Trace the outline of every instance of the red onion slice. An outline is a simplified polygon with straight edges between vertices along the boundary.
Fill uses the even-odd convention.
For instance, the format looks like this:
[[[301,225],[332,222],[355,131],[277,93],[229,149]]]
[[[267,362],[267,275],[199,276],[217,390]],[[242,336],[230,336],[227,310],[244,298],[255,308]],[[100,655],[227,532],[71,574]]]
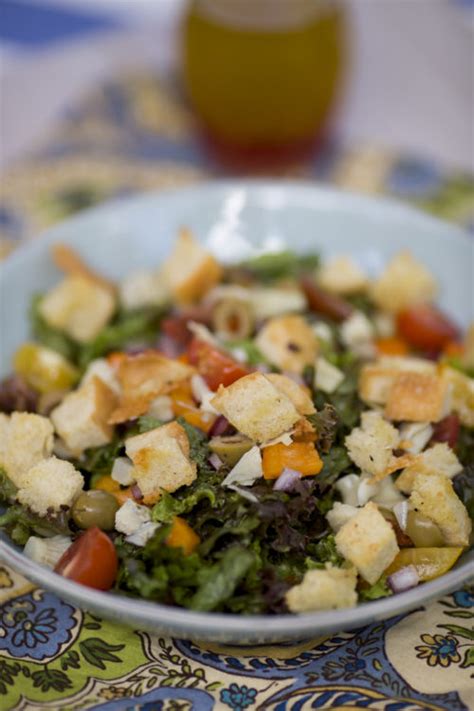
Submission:
[[[211,454],[208,460],[212,467],[217,471],[222,467],[223,463],[219,457],[216,453],[212,453],[214,454]]]
[[[230,422],[222,415],[217,417],[209,431],[209,437],[221,436],[228,430]]]
[[[387,585],[392,589],[393,593],[397,594],[408,590],[418,585],[420,581],[418,573],[416,569],[413,565],[409,565],[400,569],[394,573],[387,577]]]
[[[134,484],[131,488],[131,493],[135,500],[139,501],[143,499],[143,495],[138,485]]]
[[[302,476],[300,472],[289,468],[285,468],[280,475],[276,481],[273,487],[274,490],[279,491],[290,492],[294,488],[295,484],[299,481]]]

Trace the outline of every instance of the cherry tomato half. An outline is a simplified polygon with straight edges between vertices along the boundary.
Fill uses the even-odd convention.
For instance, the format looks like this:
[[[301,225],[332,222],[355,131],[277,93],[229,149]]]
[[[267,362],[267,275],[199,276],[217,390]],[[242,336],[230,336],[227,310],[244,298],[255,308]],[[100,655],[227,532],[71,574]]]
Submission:
[[[399,312],[397,319],[397,328],[400,335],[413,346],[423,349],[441,350],[445,344],[452,340],[456,340],[459,335],[459,331],[456,325],[444,314],[434,306],[425,304],[421,304]]]
[[[338,296],[330,293],[320,288],[311,277],[303,277],[300,283],[307,300],[309,308],[316,313],[330,318],[339,322],[344,320],[351,316],[353,309],[351,304]]]
[[[55,571],[65,577],[83,585],[100,590],[110,590],[116,578],[118,567],[118,561],[115,548],[109,537],[98,528],[94,527],[89,529],[78,538],[65,552],[55,567]]]
[[[189,361],[191,364],[196,366],[198,371],[208,385],[211,390],[216,390],[220,384],[227,386],[244,376],[249,374],[252,371],[244,365],[238,362],[212,345],[198,339],[193,339],[189,347],[188,353]]]

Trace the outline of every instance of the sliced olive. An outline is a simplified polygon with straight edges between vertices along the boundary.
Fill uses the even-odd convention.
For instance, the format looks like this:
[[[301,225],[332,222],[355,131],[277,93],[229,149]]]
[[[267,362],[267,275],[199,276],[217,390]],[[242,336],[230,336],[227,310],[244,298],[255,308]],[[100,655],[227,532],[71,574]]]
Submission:
[[[98,527],[103,530],[108,531],[113,530],[115,525],[115,514],[119,507],[117,500],[113,495],[105,491],[96,489],[87,491],[80,494],[73,505],[71,511],[72,517],[77,526],[82,529],[88,529],[94,527]]]
[[[249,439],[241,435],[237,435],[213,437],[210,441],[209,446],[212,452],[218,455],[222,462],[226,465],[231,467],[235,465],[245,453],[251,449],[254,443]]]
[[[226,340],[238,340],[247,338],[254,332],[255,321],[253,311],[251,305],[242,299],[232,298],[221,299],[215,306],[213,310],[212,321],[214,330],[218,336]]]
[[[428,518],[415,511],[408,511],[406,533],[410,538],[416,547],[421,548],[433,548],[442,547],[446,544],[444,538],[438,526]]]

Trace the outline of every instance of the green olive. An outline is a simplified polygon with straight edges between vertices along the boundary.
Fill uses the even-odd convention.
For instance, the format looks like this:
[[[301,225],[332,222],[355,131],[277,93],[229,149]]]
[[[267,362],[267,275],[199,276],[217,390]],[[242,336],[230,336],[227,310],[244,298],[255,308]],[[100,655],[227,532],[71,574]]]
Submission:
[[[249,439],[241,435],[234,435],[230,436],[217,436],[212,438],[209,443],[209,447],[212,452],[218,455],[222,462],[226,465],[231,467],[235,465],[245,453],[251,449],[254,443]]]
[[[108,531],[113,530],[115,525],[115,514],[119,507],[117,500],[113,495],[105,491],[96,489],[87,491],[81,493],[72,506],[71,514],[74,521],[77,526],[82,529],[88,529],[96,526],[103,530]]]
[[[415,511],[408,511],[406,532],[416,547],[421,548],[444,547],[445,543],[444,538],[438,526],[428,518]]]
[[[247,339],[254,331],[255,321],[251,305],[242,299],[228,297],[223,299],[216,304],[213,310],[212,320],[214,330],[218,336],[226,340],[234,340]]]

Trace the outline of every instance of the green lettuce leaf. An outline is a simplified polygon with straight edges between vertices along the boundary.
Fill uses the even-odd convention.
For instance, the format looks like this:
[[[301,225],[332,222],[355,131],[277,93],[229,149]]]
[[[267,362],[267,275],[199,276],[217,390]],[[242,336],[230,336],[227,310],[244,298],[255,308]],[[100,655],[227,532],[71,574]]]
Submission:
[[[370,601],[375,600],[392,595],[392,590],[387,586],[386,576],[382,576],[376,583],[371,586],[367,588],[361,588],[359,591],[359,601]]]
[[[254,556],[252,552],[240,546],[233,546],[226,551],[219,562],[207,571],[206,577],[191,600],[189,606],[192,610],[209,611],[216,609],[232,596],[238,584],[244,577],[254,562]]]

